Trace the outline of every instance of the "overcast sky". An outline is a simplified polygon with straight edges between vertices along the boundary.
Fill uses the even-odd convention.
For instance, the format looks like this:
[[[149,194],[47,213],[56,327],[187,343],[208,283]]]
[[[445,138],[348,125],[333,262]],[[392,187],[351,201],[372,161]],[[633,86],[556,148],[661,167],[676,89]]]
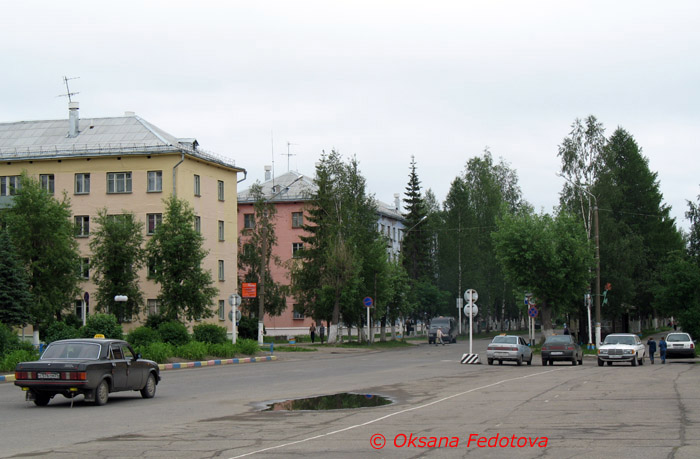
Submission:
[[[462,173],[469,158],[481,155],[486,147],[517,171],[524,196],[537,210],[552,211],[564,181],[554,175],[560,168],[558,148],[575,119],[594,115],[605,125],[608,136],[620,125],[634,136],[659,179],[661,191],[680,227],[686,228],[686,200],[696,201],[700,190],[698,163],[700,104],[700,2],[694,1],[401,1],[127,1],[0,1],[0,39],[2,56],[0,122],[68,118],[63,76],[80,78],[68,82],[80,106],[80,118],[119,116],[129,110],[177,137],[196,137],[202,148],[230,158],[249,172],[242,189],[263,178],[264,166],[273,162],[277,176],[291,168],[311,177],[322,150],[336,149],[346,157],[357,156],[370,193],[385,202],[393,202],[393,193],[405,193],[412,154],[424,189],[432,189],[442,203],[453,179]]]

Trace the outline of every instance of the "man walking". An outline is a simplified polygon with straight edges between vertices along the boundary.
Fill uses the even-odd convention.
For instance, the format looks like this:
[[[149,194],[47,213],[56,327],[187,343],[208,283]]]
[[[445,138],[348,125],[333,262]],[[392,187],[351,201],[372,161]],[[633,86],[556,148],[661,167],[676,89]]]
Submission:
[[[441,328],[438,327],[436,333],[436,337],[435,344],[437,347],[438,343],[438,339],[443,346],[444,346],[444,342],[442,336],[443,336]]]
[[[319,329],[319,335],[321,343],[322,345],[324,341],[325,329],[323,323],[321,323],[321,325]]]
[[[647,343],[649,350],[649,355],[651,364],[654,364],[654,355],[656,351],[657,345],[653,337],[650,337]]]
[[[659,343],[659,347],[661,362],[663,364],[665,364],[666,356],[667,344],[663,337],[662,336]]]
[[[311,341],[312,345],[313,344],[315,340],[315,336],[316,330],[315,324],[312,323],[312,324],[309,329]]]

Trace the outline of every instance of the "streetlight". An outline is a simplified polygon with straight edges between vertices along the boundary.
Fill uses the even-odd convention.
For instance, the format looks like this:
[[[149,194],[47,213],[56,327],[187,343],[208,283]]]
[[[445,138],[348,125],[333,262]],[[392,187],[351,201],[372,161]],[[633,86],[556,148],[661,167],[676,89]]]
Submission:
[[[594,199],[594,234],[596,255],[596,274],[595,297],[595,312],[596,316],[595,331],[595,348],[597,348],[601,342],[601,319],[600,296],[600,268],[599,235],[599,221],[597,197],[586,188],[578,184],[573,183],[570,179],[560,174],[555,174],[560,177],[564,178],[568,183],[589,195]]]
[[[259,278],[260,287],[258,296],[259,300],[258,323],[258,341],[259,345],[263,345],[263,340],[264,322],[263,324],[264,310],[265,284],[265,270],[267,263],[267,226],[263,223],[261,238],[261,261],[259,273],[260,280]],[[264,201],[263,206],[269,203],[274,198],[284,192],[288,192],[292,185],[304,177],[300,176]],[[263,207],[263,216],[267,218],[267,210]]]

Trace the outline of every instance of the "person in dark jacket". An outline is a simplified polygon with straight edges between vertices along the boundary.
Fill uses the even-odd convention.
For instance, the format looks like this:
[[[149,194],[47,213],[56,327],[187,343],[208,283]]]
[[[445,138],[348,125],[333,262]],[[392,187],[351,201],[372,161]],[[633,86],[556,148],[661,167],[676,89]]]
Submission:
[[[665,365],[667,344],[663,337],[662,336],[659,343],[659,347],[661,362],[661,363]]]
[[[656,351],[657,346],[656,342],[653,337],[650,337],[647,342],[647,343],[649,350],[649,356],[651,364],[654,364],[654,355]]]

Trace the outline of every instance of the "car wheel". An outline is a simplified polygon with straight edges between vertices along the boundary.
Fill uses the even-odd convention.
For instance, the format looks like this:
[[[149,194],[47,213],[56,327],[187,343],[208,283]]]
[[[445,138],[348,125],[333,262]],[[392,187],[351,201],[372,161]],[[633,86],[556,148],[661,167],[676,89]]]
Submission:
[[[598,366],[603,366],[604,362],[600,359],[598,359]]]
[[[582,358],[578,360],[578,365],[582,365],[583,363],[583,358]]]
[[[632,360],[631,365],[636,367],[638,364],[638,360],[636,355],[635,355]]]
[[[487,359],[488,366],[489,365],[493,365],[493,359]]]
[[[143,398],[154,398],[156,391],[156,381],[155,377],[153,373],[149,373],[148,378],[145,385],[140,392]]]
[[[517,360],[516,362],[518,366],[522,365],[523,361],[523,356],[521,355],[519,355]]]
[[[640,359],[638,363],[640,364],[638,365],[644,365],[644,354],[641,359]]]
[[[48,405],[52,397],[48,394],[40,393],[36,393],[34,402],[36,406],[43,406],[41,407]]]
[[[546,366],[547,365],[547,361],[546,359],[542,359],[542,366]]]
[[[527,365],[531,365],[532,363],[532,361],[533,357],[531,353],[529,360],[527,361]]]
[[[504,361],[500,360],[498,361],[499,365],[502,365],[503,362]]]
[[[607,366],[612,366],[613,362],[611,361],[606,362],[607,364]]]
[[[98,386],[95,390],[95,405],[102,406],[106,404],[108,400],[109,394],[109,383],[105,378]]]
[[[576,366],[577,362],[575,355],[574,357],[573,357],[571,362],[572,366]]]
[[[550,359],[548,362],[550,366],[553,366],[553,360]]]

